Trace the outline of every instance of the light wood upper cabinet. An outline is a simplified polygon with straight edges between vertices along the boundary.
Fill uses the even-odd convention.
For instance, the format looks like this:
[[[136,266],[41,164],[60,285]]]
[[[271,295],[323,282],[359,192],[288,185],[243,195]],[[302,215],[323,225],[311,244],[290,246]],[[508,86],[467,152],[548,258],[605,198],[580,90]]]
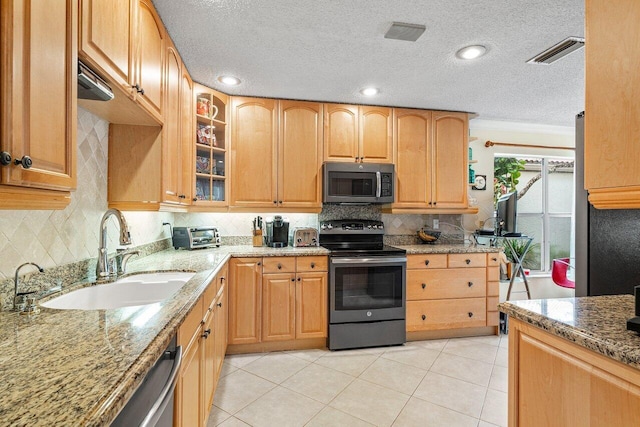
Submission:
[[[394,130],[396,167],[396,201],[393,207],[416,208],[427,208],[430,201],[430,189],[432,168],[428,161],[431,148],[431,111],[408,109],[394,109],[395,126]]]
[[[393,163],[392,136],[392,109],[388,107],[364,106],[357,106],[338,104],[325,104],[324,135],[324,161],[368,162],[379,163]]]
[[[394,137],[397,185],[396,200],[392,209],[416,208],[423,209],[465,209],[468,205],[467,197],[468,151],[468,114],[459,113],[404,109],[394,109]]]
[[[322,106],[316,103],[232,97],[232,132],[231,159],[232,176],[231,183],[231,206],[238,208],[294,208],[320,211],[321,207],[321,152]]]
[[[77,1],[67,0],[63,1],[3,1],[0,16],[2,31],[0,106],[2,121],[0,132],[0,151],[5,153],[4,165],[0,165],[0,206],[4,209],[62,209],[70,202],[70,190],[76,188],[77,68]],[[23,160],[22,164],[15,164],[15,160]]]
[[[228,290],[229,298],[228,340],[229,344],[241,344],[256,343],[261,341],[261,317],[262,271],[262,258],[232,258],[230,262],[229,272],[230,276],[230,282]]]
[[[467,196],[468,184],[468,113],[433,112],[432,120],[433,124],[433,131],[432,160],[431,167],[433,171],[431,187],[431,200],[435,208],[466,208],[468,204]]]
[[[193,142],[195,133],[195,126],[193,96],[194,86],[193,82],[184,64],[182,65],[180,95],[181,102],[180,109],[180,146],[178,150],[180,154],[180,191],[185,197],[181,199],[182,203],[189,204],[193,202],[194,192],[194,146]]]
[[[89,58],[89,64],[112,77],[113,81],[123,88],[127,93],[131,93],[133,61],[133,36],[137,7],[136,0],[81,0],[79,43],[79,52],[84,59]]]
[[[321,188],[322,187],[322,105],[317,103],[280,100],[279,105],[278,172],[278,183],[277,190],[279,206],[286,208],[321,208],[322,204]]]
[[[166,34],[162,23],[150,0],[138,0],[136,35],[136,50],[135,71],[133,83],[136,92],[135,96],[138,103],[162,123],[163,117],[163,75],[165,55],[165,42]]]
[[[637,173],[637,165],[640,158],[640,145],[637,141],[640,134],[640,81],[638,47],[640,12],[640,3],[635,0],[617,0],[615,9],[605,0],[587,0],[585,4],[586,39],[585,52],[585,134],[584,138],[585,162],[585,187],[589,192],[589,201],[597,208],[640,208],[640,177]]]
[[[392,134],[392,108],[387,107],[369,106],[359,106],[359,130],[360,134],[359,141],[360,162],[387,163],[393,163]]]
[[[231,157],[232,174],[231,181],[231,205],[246,207],[277,207],[277,196],[276,192],[277,184],[276,156],[277,150],[277,108],[275,100],[259,98],[250,98],[232,97],[231,105],[232,117],[232,134]]]
[[[180,91],[183,77],[181,73],[182,64],[179,56],[172,43],[168,43],[166,54],[165,83],[165,113],[163,130],[162,183],[163,201],[171,203],[186,203],[186,197],[182,192],[182,141],[181,126],[182,118],[180,109],[182,102]]]

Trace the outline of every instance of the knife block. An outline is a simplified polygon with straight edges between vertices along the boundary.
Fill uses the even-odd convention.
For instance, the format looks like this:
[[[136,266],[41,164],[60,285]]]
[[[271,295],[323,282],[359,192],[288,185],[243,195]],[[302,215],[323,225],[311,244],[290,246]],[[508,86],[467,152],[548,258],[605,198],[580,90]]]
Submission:
[[[259,247],[263,246],[263,238],[261,230],[256,230],[255,234],[253,236],[253,246],[255,247]]]

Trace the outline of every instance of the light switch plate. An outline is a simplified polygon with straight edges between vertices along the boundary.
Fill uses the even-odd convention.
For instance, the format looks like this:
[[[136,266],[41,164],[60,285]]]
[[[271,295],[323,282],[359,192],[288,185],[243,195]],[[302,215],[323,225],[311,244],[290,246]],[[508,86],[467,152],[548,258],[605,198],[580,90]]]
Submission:
[[[433,229],[435,230],[439,229],[439,220],[437,219],[433,219]]]

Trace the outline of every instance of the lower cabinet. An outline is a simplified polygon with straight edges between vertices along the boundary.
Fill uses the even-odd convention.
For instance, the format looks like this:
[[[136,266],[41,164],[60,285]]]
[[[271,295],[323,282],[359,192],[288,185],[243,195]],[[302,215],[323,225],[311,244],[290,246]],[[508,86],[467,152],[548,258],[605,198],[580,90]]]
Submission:
[[[509,395],[508,410],[509,426],[637,426],[640,419],[640,372],[636,369],[599,354],[512,317],[509,321]]]
[[[328,261],[326,256],[238,258],[231,260],[230,279],[229,344],[246,344],[275,341],[287,341],[311,338],[323,338],[327,336],[327,273]]]
[[[497,313],[497,303],[493,306],[488,306],[488,288],[491,293],[490,302],[497,298],[497,286],[488,286],[487,278],[493,279],[497,269],[497,253],[469,253],[467,254],[439,254],[409,255],[407,263],[407,316],[406,325],[408,332],[476,327],[496,326],[497,322],[492,313],[488,318],[489,311]]]
[[[206,426],[222,364],[226,350],[227,308],[227,294],[226,289],[227,265],[215,277],[178,330],[178,343],[183,349],[183,360],[175,391],[174,426],[192,427],[201,426]]]

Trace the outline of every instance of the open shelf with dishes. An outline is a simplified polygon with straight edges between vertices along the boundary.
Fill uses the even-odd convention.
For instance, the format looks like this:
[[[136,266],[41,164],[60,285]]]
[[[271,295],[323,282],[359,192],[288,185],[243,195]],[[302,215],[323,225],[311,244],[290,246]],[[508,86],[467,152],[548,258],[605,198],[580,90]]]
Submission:
[[[196,106],[195,174],[194,184],[195,190],[194,206],[207,207],[222,207],[228,205],[228,184],[227,180],[228,172],[228,156],[227,115],[228,96],[206,87],[196,84],[194,94]]]

